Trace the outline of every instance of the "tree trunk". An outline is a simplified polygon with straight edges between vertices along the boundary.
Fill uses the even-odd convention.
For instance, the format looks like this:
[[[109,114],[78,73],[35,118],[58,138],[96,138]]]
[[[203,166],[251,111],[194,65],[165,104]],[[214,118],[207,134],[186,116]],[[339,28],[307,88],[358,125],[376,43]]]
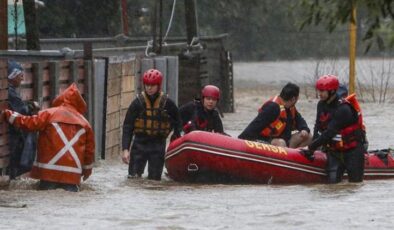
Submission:
[[[34,0],[23,0],[23,6],[25,19],[26,33],[26,49],[29,50],[40,50],[39,34],[38,29],[37,21],[35,4]]]

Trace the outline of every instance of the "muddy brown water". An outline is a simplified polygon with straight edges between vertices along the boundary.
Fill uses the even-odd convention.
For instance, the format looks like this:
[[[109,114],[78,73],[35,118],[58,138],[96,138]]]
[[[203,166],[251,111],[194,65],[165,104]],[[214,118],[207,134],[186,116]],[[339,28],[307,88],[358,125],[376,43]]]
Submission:
[[[37,181],[30,179],[22,179],[12,182],[9,187],[0,190],[0,229],[392,229],[394,209],[394,200],[391,196],[394,189],[394,180],[366,181],[359,184],[352,184],[345,182],[335,185],[318,184],[314,185],[234,185],[212,184],[184,184],[175,182],[165,176],[161,182],[154,182],[144,179],[130,180],[126,178],[127,166],[120,163],[120,158],[99,162],[91,178],[82,185],[82,191],[78,193],[71,193],[60,190],[50,191],[36,191]],[[237,136],[256,114],[258,106],[277,90],[275,84],[263,82],[252,90],[236,77],[236,113],[225,114],[224,121],[225,129],[233,136]],[[369,138],[372,149],[393,147],[394,111],[391,104],[362,103]],[[298,107],[310,126],[313,127],[317,99],[301,97]],[[260,64],[249,63],[248,69],[260,70]],[[242,67],[248,64],[242,62]]]

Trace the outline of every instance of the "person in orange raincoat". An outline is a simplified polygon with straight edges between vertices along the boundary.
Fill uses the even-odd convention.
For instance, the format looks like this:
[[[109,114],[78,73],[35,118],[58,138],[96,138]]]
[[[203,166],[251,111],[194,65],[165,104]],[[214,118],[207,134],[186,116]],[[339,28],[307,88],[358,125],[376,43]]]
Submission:
[[[55,99],[52,103],[53,107],[39,112],[38,115],[29,116],[25,116],[11,110],[4,110],[5,117],[10,124],[27,131],[39,131],[37,154],[31,173],[31,177],[40,180],[39,189],[44,190],[61,188],[66,190],[75,192],[79,191],[79,186],[82,176],[84,181],[91,175],[95,149],[94,134],[92,129],[89,123],[82,114],[86,112],[87,106],[76,85],[74,83]]]

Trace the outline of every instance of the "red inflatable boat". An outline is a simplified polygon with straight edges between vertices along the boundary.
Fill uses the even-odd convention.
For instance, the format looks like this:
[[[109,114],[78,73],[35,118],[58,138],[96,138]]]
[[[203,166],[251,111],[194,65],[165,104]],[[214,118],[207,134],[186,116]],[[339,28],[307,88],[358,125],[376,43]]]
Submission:
[[[308,159],[296,149],[286,148],[274,146],[257,142],[238,139],[218,134],[199,131],[194,131],[174,141],[169,146],[165,158],[165,162],[169,177],[176,181],[187,182],[232,183],[300,184],[307,183],[326,183],[327,181],[325,169],[326,157],[324,153],[316,151],[314,155],[314,160]],[[394,178],[394,160],[391,151],[387,150],[381,150],[379,151],[372,151],[365,154],[365,179],[381,179]]]

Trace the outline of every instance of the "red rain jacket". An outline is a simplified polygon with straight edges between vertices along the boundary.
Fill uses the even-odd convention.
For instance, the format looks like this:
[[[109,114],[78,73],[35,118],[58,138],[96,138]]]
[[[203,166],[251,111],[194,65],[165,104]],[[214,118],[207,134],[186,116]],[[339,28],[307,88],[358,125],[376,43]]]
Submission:
[[[30,116],[24,116],[13,111],[9,110],[5,110],[5,116],[9,123],[28,131],[39,131],[37,154],[31,173],[31,177],[42,180],[61,183],[74,184],[80,184],[81,176],[86,178],[90,176],[94,159],[95,144],[93,131],[89,123],[82,115],[88,107],[80,94],[76,85],[73,84],[53,101],[53,107],[39,112],[38,115]]]

